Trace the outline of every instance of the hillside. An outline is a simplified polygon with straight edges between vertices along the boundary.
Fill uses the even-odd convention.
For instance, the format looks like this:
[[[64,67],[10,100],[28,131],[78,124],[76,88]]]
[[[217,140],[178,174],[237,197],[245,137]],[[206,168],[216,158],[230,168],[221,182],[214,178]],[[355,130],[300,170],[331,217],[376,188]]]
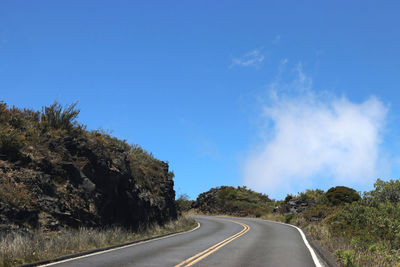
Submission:
[[[244,187],[220,186],[222,187],[213,188],[206,192],[200,194],[196,200],[192,205],[192,207],[200,212],[208,214],[226,214],[236,216],[253,216],[260,217],[261,215],[272,211],[273,203],[265,194],[258,193]]]
[[[6,103],[0,101],[0,231],[7,232],[11,230],[28,231],[39,228],[47,230],[55,230],[65,227],[79,227],[83,226],[98,227],[115,224],[129,227],[133,229],[155,223],[163,223],[176,217],[175,198],[173,175],[169,170],[168,163],[158,160],[138,146],[132,146],[101,131],[88,131],[85,126],[76,121],[79,112],[74,104],[64,107],[57,103],[38,111],[8,107]]]

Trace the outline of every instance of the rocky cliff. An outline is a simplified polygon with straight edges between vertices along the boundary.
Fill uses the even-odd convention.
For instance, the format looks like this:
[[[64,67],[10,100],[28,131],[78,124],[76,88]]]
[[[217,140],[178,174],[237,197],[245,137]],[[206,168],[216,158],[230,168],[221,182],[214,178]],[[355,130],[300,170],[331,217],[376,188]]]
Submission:
[[[74,120],[77,114],[75,106],[63,107],[56,103],[40,112],[10,108],[4,103],[0,102],[0,230],[18,229],[28,230],[39,228],[54,230],[64,227],[78,227],[82,226],[99,227],[115,224],[136,228],[154,223],[162,223],[176,217],[175,198],[173,175],[168,168],[168,164],[156,159],[138,146],[132,146],[101,131],[88,131]]]

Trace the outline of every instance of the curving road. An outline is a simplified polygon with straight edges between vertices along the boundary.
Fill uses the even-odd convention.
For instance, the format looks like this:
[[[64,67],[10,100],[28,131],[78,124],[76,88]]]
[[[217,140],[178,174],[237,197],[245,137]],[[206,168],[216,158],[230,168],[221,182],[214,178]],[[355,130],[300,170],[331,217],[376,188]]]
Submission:
[[[89,255],[44,266],[174,266],[178,267],[185,266],[271,266],[277,267],[282,266],[321,266],[311,250],[307,246],[299,231],[295,228],[287,225],[256,219],[203,216],[192,216],[201,224],[198,228],[192,231],[167,237],[136,244],[121,248]]]

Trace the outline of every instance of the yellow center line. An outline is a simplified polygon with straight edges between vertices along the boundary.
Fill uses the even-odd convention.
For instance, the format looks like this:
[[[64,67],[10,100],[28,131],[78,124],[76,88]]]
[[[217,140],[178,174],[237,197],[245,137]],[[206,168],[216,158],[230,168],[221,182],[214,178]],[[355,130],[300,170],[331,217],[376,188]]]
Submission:
[[[187,259],[176,265],[174,266],[177,267],[186,266],[190,266],[200,261],[206,257],[220,249],[220,248],[224,246],[243,235],[250,230],[249,226],[243,223],[231,220],[223,219],[219,219],[222,220],[229,221],[240,225],[244,228],[239,232],[227,238],[220,242],[201,252]]]

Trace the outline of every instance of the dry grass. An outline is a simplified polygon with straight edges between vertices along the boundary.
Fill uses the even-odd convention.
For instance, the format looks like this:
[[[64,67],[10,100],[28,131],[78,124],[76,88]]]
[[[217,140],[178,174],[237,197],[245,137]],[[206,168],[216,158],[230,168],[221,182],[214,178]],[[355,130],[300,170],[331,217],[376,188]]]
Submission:
[[[282,215],[281,215],[274,213],[268,213],[261,216],[261,219],[272,221],[283,222],[285,222],[285,217]]]
[[[1,183],[0,186],[0,199],[5,202],[11,205],[12,206],[21,207],[25,209],[28,209],[32,207],[32,203],[35,203],[32,200],[30,192],[27,188],[27,186],[22,183]]]
[[[308,235],[309,235],[321,245],[333,254],[342,262],[343,266],[350,267],[356,266],[377,267],[396,266],[400,266],[400,251],[389,251],[384,244],[384,242],[372,244],[369,248],[363,249],[354,244],[354,239],[350,240],[342,236],[332,236],[326,224],[322,223],[310,223],[301,218],[296,219],[294,224],[306,230]]]
[[[58,232],[45,233],[38,231],[30,235],[10,234],[0,240],[0,266],[13,266],[58,257],[64,255],[93,249],[106,247],[165,234],[189,230],[196,226],[196,222],[188,217],[182,216],[175,221],[172,221],[162,226],[156,225],[140,231],[134,232],[118,227],[114,227],[100,230],[96,229],[82,228],[74,230],[65,230]]]

